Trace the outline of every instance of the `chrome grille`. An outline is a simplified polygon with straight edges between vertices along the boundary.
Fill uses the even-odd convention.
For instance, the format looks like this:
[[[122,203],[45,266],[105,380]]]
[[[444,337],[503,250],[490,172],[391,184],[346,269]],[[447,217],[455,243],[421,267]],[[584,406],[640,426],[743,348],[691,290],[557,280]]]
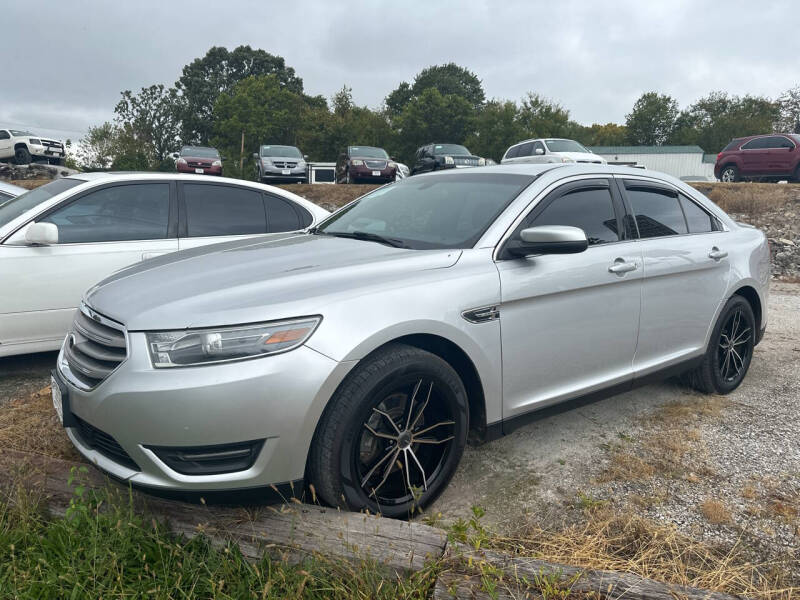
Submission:
[[[459,165],[474,166],[478,166],[478,158],[464,157],[454,157],[454,164]]]
[[[106,378],[127,357],[127,345],[123,326],[110,320],[82,305],[76,315],[64,346],[64,357],[73,376],[87,389],[93,388]]]
[[[192,161],[190,160],[186,162],[189,167],[203,168],[207,168],[212,166],[212,162],[210,161]]]
[[[273,165],[278,168],[294,168],[297,166],[297,162],[279,161],[273,161]]]
[[[385,169],[387,165],[387,161],[383,160],[365,160],[365,164],[368,168],[377,170],[381,170]]]

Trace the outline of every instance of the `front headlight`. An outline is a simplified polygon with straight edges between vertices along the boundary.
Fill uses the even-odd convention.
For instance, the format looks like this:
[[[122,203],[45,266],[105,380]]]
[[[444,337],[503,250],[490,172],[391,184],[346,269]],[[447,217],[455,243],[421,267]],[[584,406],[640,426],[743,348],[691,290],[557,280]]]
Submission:
[[[221,167],[222,165],[222,164],[221,160],[214,160],[212,164],[213,167]]]
[[[391,161],[387,163],[387,167],[396,169],[398,168],[397,163]]]
[[[303,160],[299,160],[296,165],[299,168],[305,168],[306,166],[306,162]]]
[[[187,162],[183,157],[179,157],[176,161],[176,164],[186,165],[187,163]]]
[[[354,166],[360,166],[364,165],[364,161],[358,159],[354,159],[351,161],[351,165]]]
[[[160,368],[190,366],[233,361],[259,357],[289,351],[300,346],[311,336],[321,320],[321,316],[315,316],[260,324],[218,328],[145,333],[153,367]]]
[[[38,146],[42,145],[40,140],[38,139],[33,138],[29,138],[29,142],[31,145],[35,145]]]
[[[478,166],[484,166],[486,165],[486,161],[485,158],[480,157],[478,160]]]
[[[445,156],[444,159],[445,164],[450,164],[450,165],[454,164],[454,160],[452,156]]]

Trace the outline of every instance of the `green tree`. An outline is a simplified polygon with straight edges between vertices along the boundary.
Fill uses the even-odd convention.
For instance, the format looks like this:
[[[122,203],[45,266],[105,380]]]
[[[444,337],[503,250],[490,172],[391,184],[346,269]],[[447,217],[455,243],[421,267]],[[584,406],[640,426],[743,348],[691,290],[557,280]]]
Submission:
[[[82,170],[146,170],[151,168],[151,162],[145,148],[129,127],[117,125],[110,122],[106,122],[101,125],[90,128],[86,135],[82,138],[76,158],[76,167]]]
[[[589,127],[589,140],[584,143],[593,146],[622,146],[628,144],[628,131],[626,126],[610,122],[605,124],[594,124]]]
[[[485,94],[480,80],[476,74],[463,67],[451,62],[446,64],[427,67],[418,73],[413,84],[403,82],[385,98],[385,104],[390,117],[394,118],[400,115],[408,103],[419,97],[428,89],[435,89],[443,96],[457,96],[467,101],[475,111],[485,103]]]
[[[525,137],[529,138],[544,137],[568,137],[575,129],[575,123],[570,120],[569,111],[558,104],[538,94],[529,92],[522,102],[519,112],[518,119]]]
[[[796,133],[800,134],[800,86],[795,86],[779,96],[777,103],[779,115],[774,127],[774,131],[786,133]]]
[[[772,131],[773,126],[779,117],[778,105],[763,97],[751,96],[738,97],[722,92],[712,92],[707,96],[698,100],[681,113],[676,120],[674,131],[670,138],[670,143],[679,144],[697,144],[707,153],[717,153],[734,138]]]
[[[121,92],[122,98],[115,107],[115,120],[117,124],[146,157],[150,168],[168,168],[172,166],[167,156],[176,150],[180,144],[180,122],[178,112],[178,90],[158,84],[142,89],[137,95],[128,90]]]
[[[513,101],[491,100],[485,104],[477,114],[474,123],[474,132],[467,137],[466,144],[470,151],[480,156],[493,159],[499,162],[508,147],[524,138],[524,133],[519,121],[519,108]]]
[[[653,92],[643,93],[635,103],[631,112],[626,117],[626,125],[630,143],[636,145],[662,145],[667,142],[675,127],[676,119],[678,115],[678,102],[670,96]]]
[[[295,145],[306,106],[305,97],[282,86],[279,79],[273,75],[249,76],[238,83],[229,91],[220,94],[213,108],[215,117],[212,142],[229,161],[226,170],[230,175],[249,178],[254,170],[251,154],[263,143]],[[239,172],[239,162],[241,147],[241,138],[243,131],[245,140],[244,171]]]
[[[404,162],[410,162],[417,148],[427,143],[436,142],[463,143],[473,130],[475,115],[475,109],[466,99],[458,95],[443,95],[435,88],[428,88],[408,103],[397,120],[398,131],[400,136],[399,149]]]
[[[181,95],[182,138],[186,142],[207,144],[213,134],[214,120],[213,108],[220,94],[228,92],[239,82],[251,76],[274,75],[279,86],[299,95],[303,93],[303,80],[296,76],[293,68],[287,67],[283,58],[246,45],[238,47],[231,51],[224,47],[213,46],[203,57],[196,59],[183,67],[182,74],[175,84]]]

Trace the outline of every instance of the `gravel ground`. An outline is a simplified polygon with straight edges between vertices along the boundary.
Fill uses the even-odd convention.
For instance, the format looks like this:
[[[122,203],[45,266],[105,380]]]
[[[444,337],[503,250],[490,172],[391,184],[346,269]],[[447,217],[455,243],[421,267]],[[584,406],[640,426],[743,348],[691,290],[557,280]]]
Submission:
[[[490,444],[468,450],[451,485],[428,512],[441,513],[445,521],[468,516],[473,505],[486,507],[488,520],[499,532],[512,533],[532,521],[544,526],[578,520],[584,508],[602,504],[624,511],[633,511],[663,524],[671,524],[694,538],[725,545],[738,542],[753,549],[753,557],[788,557],[800,574],[797,551],[800,546],[800,294],[800,285],[773,282],[769,304],[767,335],[757,348],[745,382],[730,396],[704,396],[672,380],[546,417]]]

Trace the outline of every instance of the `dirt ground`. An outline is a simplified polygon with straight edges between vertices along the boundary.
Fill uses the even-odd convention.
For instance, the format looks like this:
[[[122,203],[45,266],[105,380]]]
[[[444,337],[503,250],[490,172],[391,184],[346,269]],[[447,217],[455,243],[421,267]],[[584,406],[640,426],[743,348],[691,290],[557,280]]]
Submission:
[[[486,508],[486,518],[496,530],[510,535],[532,523],[569,524],[587,508],[605,506],[626,513],[635,513],[701,540],[728,545],[744,543],[760,555],[782,556],[800,549],[800,285],[773,282],[769,304],[767,335],[756,349],[748,375],[740,388],[728,396],[704,396],[673,380],[643,388],[539,420],[489,444],[467,450],[453,481],[428,513],[441,513],[443,519],[468,518],[474,505]]]

